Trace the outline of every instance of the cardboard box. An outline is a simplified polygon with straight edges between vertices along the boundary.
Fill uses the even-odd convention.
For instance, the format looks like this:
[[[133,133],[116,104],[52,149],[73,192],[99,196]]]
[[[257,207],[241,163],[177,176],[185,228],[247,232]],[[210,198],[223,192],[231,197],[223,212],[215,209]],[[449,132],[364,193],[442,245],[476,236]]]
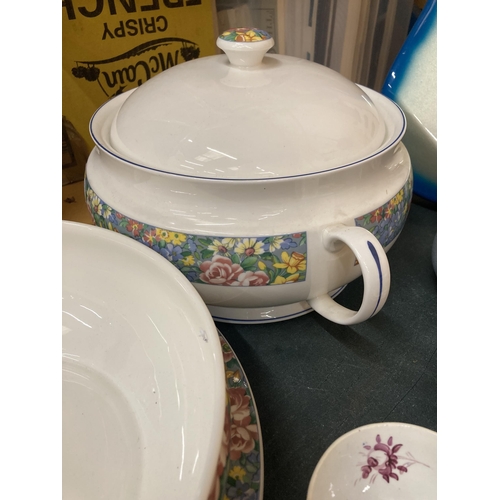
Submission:
[[[215,5],[215,0],[63,0],[62,5],[62,70],[63,150],[63,184],[81,180],[85,161],[94,145],[89,133],[89,122],[96,109],[111,98],[140,85],[155,75],[175,65],[194,59],[219,53],[214,42],[218,34]]]

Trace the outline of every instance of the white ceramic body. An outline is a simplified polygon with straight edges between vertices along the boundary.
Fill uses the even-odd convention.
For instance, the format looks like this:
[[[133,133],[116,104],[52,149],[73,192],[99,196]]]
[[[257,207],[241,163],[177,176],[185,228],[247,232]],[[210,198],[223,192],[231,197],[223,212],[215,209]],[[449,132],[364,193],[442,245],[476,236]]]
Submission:
[[[359,499],[386,500],[433,500],[437,498],[437,433],[426,428],[404,423],[374,423],[353,430],[342,436],[331,445],[318,462],[309,485],[307,500],[355,500]]]
[[[387,297],[390,278],[385,254],[395,242],[407,216],[412,192],[412,173],[409,155],[401,140],[405,129],[404,115],[400,109],[386,98],[368,89],[363,89],[377,106],[387,125],[387,143],[375,154],[351,165],[320,173],[262,180],[232,180],[202,179],[160,172],[123,161],[106,148],[96,147],[89,157],[86,173],[86,190],[87,202],[97,224],[123,232],[146,243],[143,234],[126,229],[123,219],[131,219],[143,225],[198,238],[206,238],[220,242],[227,238],[239,238],[251,245],[251,239],[302,234],[307,252],[300,279],[293,282],[260,286],[219,286],[194,280],[193,284],[209,307],[224,308],[225,315],[233,309],[258,310],[323,298],[361,275],[363,258],[354,252],[353,245],[331,244],[325,231],[337,228],[358,226],[356,219],[365,216],[365,222],[372,211],[374,220],[378,217],[377,210],[393,202],[396,197],[400,204],[392,233],[378,238],[380,242],[378,259],[385,266],[384,289],[378,298],[376,309],[369,311],[361,317],[348,313],[328,319],[347,324],[364,320],[379,311]],[[114,112],[111,105],[109,117],[96,115],[103,123],[93,125],[95,129],[106,128],[106,119],[111,120]],[[383,233],[384,217],[380,217],[378,229],[372,225],[371,231]],[[328,317],[328,312],[315,305],[316,310]],[[379,296],[378,281],[371,288]],[[115,211],[123,218],[117,221]]]
[[[226,391],[223,360],[217,329],[204,303],[184,276],[153,251],[124,236],[89,225],[63,222],[62,241],[62,334],[62,417],[63,499],[119,499],[208,498],[214,483],[223,433]]]

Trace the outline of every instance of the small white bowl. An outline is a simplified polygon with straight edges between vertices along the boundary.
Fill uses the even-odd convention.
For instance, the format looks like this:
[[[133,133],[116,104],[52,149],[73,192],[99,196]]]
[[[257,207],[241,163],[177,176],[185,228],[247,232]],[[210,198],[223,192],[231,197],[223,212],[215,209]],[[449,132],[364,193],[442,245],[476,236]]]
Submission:
[[[308,491],[307,500],[354,500],[358,499],[399,500],[432,500],[437,498],[437,432],[412,424],[388,422],[371,424],[357,428],[343,435],[330,446],[319,461],[311,478]]]

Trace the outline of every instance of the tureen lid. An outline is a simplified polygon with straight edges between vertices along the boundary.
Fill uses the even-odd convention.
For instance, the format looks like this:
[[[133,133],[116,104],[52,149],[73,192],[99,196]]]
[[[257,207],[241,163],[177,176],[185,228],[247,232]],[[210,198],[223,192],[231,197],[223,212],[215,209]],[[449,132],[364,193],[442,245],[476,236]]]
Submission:
[[[170,68],[128,93],[110,121],[108,138],[110,146],[118,157],[137,165],[173,174],[205,178],[241,180],[280,178],[321,172],[356,162],[369,156],[383,144],[386,134],[384,121],[371,99],[359,86],[327,67],[303,59],[266,53],[275,43],[269,34],[257,29],[241,28],[225,32],[218,38],[217,45],[226,53],[190,61]],[[105,111],[106,105],[97,112]]]

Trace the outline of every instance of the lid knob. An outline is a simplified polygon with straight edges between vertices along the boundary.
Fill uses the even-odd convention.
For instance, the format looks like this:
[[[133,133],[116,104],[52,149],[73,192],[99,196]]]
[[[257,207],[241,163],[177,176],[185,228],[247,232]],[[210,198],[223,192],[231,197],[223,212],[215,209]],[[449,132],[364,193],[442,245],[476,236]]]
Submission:
[[[262,30],[254,28],[235,28],[224,32],[217,38],[217,46],[226,53],[231,64],[243,68],[253,67],[259,65],[267,51],[271,49],[274,45],[274,41],[270,34]]]

